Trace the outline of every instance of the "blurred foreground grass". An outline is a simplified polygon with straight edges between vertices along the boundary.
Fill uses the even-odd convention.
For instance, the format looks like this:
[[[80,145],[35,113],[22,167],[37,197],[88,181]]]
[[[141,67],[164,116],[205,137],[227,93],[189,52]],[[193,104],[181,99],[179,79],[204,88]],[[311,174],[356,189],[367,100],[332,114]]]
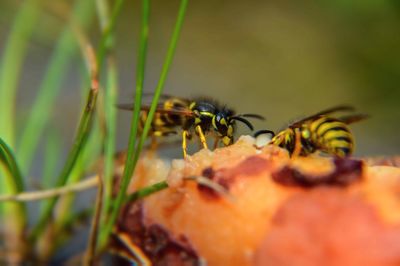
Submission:
[[[115,148],[115,107],[117,92],[117,70],[113,53],[115,21],[118,19],[124,0],[116,0],[110,9],[106,0],[86,1],[76,1],[73,7],[63,2],[55,3],[29,0],[21,3],[5,48],[0,71],[1,83],[1,97],[0,157],[3,169],[0,176],[1,214],[2,261],[9,263],[20,263],[28,258],[42,262],[47,262],[68,237],[67,229],[81,216],[74,207],[74,192],[97,185],[98,189],[96,205],[88,208],[95,211],[84,261],[85,265],[93,265],[97,253],[105,248],[120,209],[126,198],[127,187],[142,148],[171,64],[187,6],[187,0],[181,0],[176,25],[172,35],[165,62],[150,110],[149,119],[137,145],[138,118],[144,81],[149,27],[150,0],[142,0],[140,47],[138,51],[136,98],[127,158],[121,188],[114,199],[112,193],[112,177]],[[75,138],[60,171],[48,163],[55,163],[54,157],[62,158],[64,152],[59,145],[55,144],[54,138],[42,139],[49,148],[43,159],[43,169],[40,174],[47,174],[36,181],[41,188],[56,187],[47,191],[31,193],[24,193],[34,180],[23,176],[30,176],[30,166],[40,143],[39,139],[45,129],[51,126],[51,111],[56,108],[56,98],[60,96],[60,80],[64,77],[71,58],[80,50],[86,70],[82,70],[82,112]],[[20,137],[15,133],[17,112],[15,101],[19,80],[23,73],[22,68],[33,32],[43,12],[49,12],[64,22],[65,28],[58,38],[56,45],[51,57]],[[93,19],[97,7],[100,29],[100,40],[96,53],[87,33],[87,26]],[[33,217],[33,226],[28,228],[29,218],[26,211],[26,201],[42,200],[38,217]],[[91,165],[103,157],[104,171],[97,172],[97,178],[80,181],[91,169]],[[105,82],[103,86],[103,70]]]

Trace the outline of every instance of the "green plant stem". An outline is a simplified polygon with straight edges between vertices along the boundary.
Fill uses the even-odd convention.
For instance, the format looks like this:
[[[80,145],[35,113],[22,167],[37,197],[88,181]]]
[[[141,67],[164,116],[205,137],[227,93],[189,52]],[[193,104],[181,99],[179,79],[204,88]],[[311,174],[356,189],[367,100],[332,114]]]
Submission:
[[[91,128],[93,116],[94,111],[93,110],[96,104],[98,90],[92,88],[89,93],[88,100],[83,114],[80,123],[78,130],[77,137],[75,141],[74,145],[68,156],[67,161],[58,179],[57,186],[63,186],[66,182],[75,164],[78,160],[80,154],[87,141],[89,133]],[[40,217],[38,223],[36,224],[29,237],[30,243],[35,242],[42,232],[46,226],[47,222],[51,215],[58,198],[55,198],[50,200],[48,204],[43,208],[45,208],[43,213]],[[120,8],[114,8],[114,21],[118,15]],[[102,47],[106,45],[106,41],[104,41],[102,45],[101,44],[99,50],[103,49]],[[97,68],[100,69],[99,58],[97,61]],[[108,34],[102,38],[104,39],[108,39]],[[120,4],[122,1],[117,1],[116,5]],[[91,2],[89,1],[78,1],[81,2]]]
[[[6,248],[9,248],[13,250],[23,250],[25,245],[24,234],[27,224],[27,213],[25,204],[20,202],[10,202],[1,204],[4,214],[4,218],[1,219],[1,229],[5,236],[4,236]],[[7,187],[10,194],[16,194],[24,190],[23,179],[14,155],[10,147],[0,138],[0,163],[1,183]]]
[[[15,149],[15,133],[16,117],[15,113],[16,109],[15,105],[17,88],[23,61],[28,51],[28,46],[29,40],[33,32],[40,13],[39,0],[27,0],[22,2],[17,15],[14,19],[10,34],[5,43],[4,53],[1,58],[0,67],[0,135],[11,149]],[[8,203],[4,204],[0,204],[0,230],[9,236],[4,244],[11,250],[24,250],[25,241],[24,238],[24,233],[26,229],[27,219],[25,204],[17,203]],[[22,178],[21,173],[13,173],[0,169],[0,193],[11,194],[17,193],[22,183]]]
[[[168,188],[168,184],[166,181],[163,181],[156,183],[147,187],[140,189],[131,194],[127,196],[125,202],[133,202],[140,199],[144,198],[154,193],[162,190],[166,188]]]
[[[18,193],[24,190],[24,181],[19,167],[16,161],[14,154],[9,146],[4,142],[2,138],[0,138],[0,158],[2,163],[4,164],[11,175],[12,179],[10,182],[11,183],[13,188],[13,192]]]
[[[77,136],[73,145],[72,149],[69,154],[65,165],[58,179],[57,186],[58,187],[65,185],[68,178],[80,154],[83,149],[89,134],[93,120],[93,115],[96,104],[96,101],[98,92],[98,88],[92,88],[89,92],[86,105],[79,125]],[[31,243],[36,241],[36,240],[43,231],[52,214],[53,210],[58,199],[57,197],[50,200],[43,213],[40,217],[38,223],[37,223],[29,236],[29,240]]]
[[[177,20],[168,50],[165,62],[163,66],[159,82],[156,88],[154,96],[140,140],[135,151],[135,140],[137,132],[137,125],[140,109],[140,100],[138,103],[138,94],[140,97],[142,92],[137,85],[136,89],[135,110],[132,122],[132,124],[127,159],[125,165],[121,187],[116,200],[108,223],[105,229],[105,238],[107,238],[110,233],[118,215],[119,211],[126,196],[126,192],[142,149],[148,133],[156,110],[157,104],[162,93],[164,85],[176,48],[178,39],[182,26],[188,2],[188,0],[182,0],[179,9]]]
[[[107,39],[111,40],[114,38],[113,33],[116,17],[120,11],[123,1],[117,1],[113,9],[113,16],[110,20],[109,13],[109,7],[106,0],[96,0],[100,23],[103,34],[102,40],[99,48],[98,59],[102,61],[106,51],[108,51],[107,70],[107,84],[105,89],[104,106],[105,111],[104,115],[105,121],[105,132],[104,155],[104,181],[105,185],[104,202],[104,210],[102,216],[102,221],[105,221],[106,218],[111,205],[113,185],[114,155],[115,151],[116,129],[116,111],[115,104],[117,96],[118,81],[117,70],[113,55],[113,41],[106,41]]]
[[[113,34],[115,26],[116,20],[120,13],[124,2],[124,0],[116,0],[116,1],[112,9],[111,17],[109,20],[106,18],[100,18],[103,22],[104,24],[104,21],[108,21],[105,29],[103,29],[103,32],[99,47],[97,51],[97,58],[99,65],[100,69],[103,65],[105,56],[108,49],[112,46]]]
[[[43,132],[50,117],[55,103],[55,99],[59,93],[62,83],[61,81],[71,60],[77,49],[76,37],[71,30],[71,26],[67,25],[60,37],[47,67],[47,70],[40,86],[39,91],[35,100],[25,127],[22,134],[18,151],[18,157],[21,163],[24,167],[22,172],[27,173],[32,162],[33,156]],[[90,1],[76,1],[70,24],[75,23],[86,27],[93,16],[93,3]]]
[[[100,217],[102,208],[103,200],[103,183],[102,179],[98,175],[98,189],[96,198],[95,211],[92,222],[89,239],[88,243],[88,247],[84,257],[84,261],[83,265],[92,266],[90,265],[95,265],[95,258],[97,242],[98,234],[98,230],[100,221]]]
[[[112,35],[116,19],[120,13],[123,1],[119,0],[116,1],[113,7],[112,16],[110,20],[108,18],[108,7],[105,0],[97,0],[96,3],[98,8],[99,18],[103,33],[101,39],[99,47],[98,46],[96,57],[98,64],[99,72],[103,63],[105,52],[110,50],[112,42],[110,41],[113,37]],[[78,165],[71,176],[69,181],[74,182],[79,180],[85,167],[89,162],[88,158],[93,158],[93,154],[97,154],[96,148],[102,148],[97,144],[103,142],[99,137],[100,130],[98,126],[98,120],[96,124],[92,131],[92,136],[90,142],[87,146],[88,146],[79,160]],[[104,98],[102,94],[99,95],[99,103],[100,105],[98,109],[104,113],[106,117],[106,122],[108,122],[110,117],[115,117],[115,109],[114,104],[116,96],[116,70],[108,73],[109,76],[113,76],[106,87],[105,96]],[[56,228],[62,229],[64,226],[65,220],[70,216],[66,214],[69,213],[75,196],[71,195],[63,199],[60,209],[62,214],[56,223]],[[113,120],[106,124],[106,133],[105,146],[106,153],[110,153],[112,149],[112,157],[115,144],[115,118]],[[106,102],[104,103],[107,112],[102,111],[103,97]],[[112,164],[105,164],[107,165],[104,167],[113,168]],[[110,89],[110,83],[115,85]],[[113,163],[113,157],[110,162]],[[111,109],[109,105],[113,105]],[[112,130],[114,133],[110,133]]]
[[[116,66],[112,58],[109,59],[107,78],[107,82],[105,102],[106,127],[105,148],[104,169],[105,191],[105,200],[104,204],[105,216],[109,210],[111,205],[113,185],[114,158],[115,149],[116,131],[116,112],[115,103],[117,95],[117,73]]]
[[[16,194],[21,193],[24,189],[24,180],[14,154],[9,146],[4,142],[2,138],[0,138],[0,159],[3,166],[5,167],[6,171],[2,177],[5,178],[4,183],[10,188],[11,194]],[[27,217],[26,212],[26,206],[22,202],[18,204],[13,204],[8,206],[15,206],[15,208],[12,208],[16,217],[15,217],[13,222],[19,224],[19,229],[22,233],[27,222],[26,217]],[[14,221],[18,219],[18,222]]]
[[[40,10],[38,5],[39,1],[35,0],[27,0],[20,4],[22,5],[15,19],[5,46],[3,57],[1,61],[0,74],[0,135],[11,148],[14,148],[15,136],[15,102],[18,80],[20,74],[22,62],[27,50],[28,41],[35,27],[36,22],[39,16]]]
[[[92,165],[99,156],[101,148],[99,144],[101,142],[101,138],[100,134],[95,134],[99,132],[98,125],[98,121],[94,121],[91,133],[87,143],[84,149],[79,156],[74,168],[71,172],[67,182],[68,185],[77,184],[81,180],[88,165]],[[63,230],[66,221],[70,215],[74,210],[74,200],[76,195],[72,193],[61,198],[59,203],[57,207],[57,218],[55,222],[56,226],[55,225],[56,230]]]
[[[17,15],[14,20],[10,33],[5,44],[4,52],[1,59],[0,72],[0,135],[12,150],[15,148],[15,102],[18,82],[23,60],[27,52],[28,43],[40,14],[39,4],[39,0],[27,0],[22,3]],[[18,238],[22,235],[25,228],[26,216],[21,204],[9,203],[0,205],[1,227]],[[0,171],[0,194],[13,194],[17,192],[10,181],[13,177],[10,173]],[[19,247],[10,247],[14,249]]]
[[[118,79],[116,66],[111,54],[108,61],[107,83],[104,100],[106,133],[104,150],[105,148],[104,174],[105,186],[105,201],[104,203],[105,215],[107,214],[111,204],[112,184],[112,174],[114,167],[115,138],[116,134],[116,116],[115,103],[117,95]],[[102,37],[97,52],[97,58],[100,68],[102,67],[106,53],[110,53],[113,47],[114,31],[117,18],[121,12],[124,0],[117,0],[112,8],[111,17],[109,17],[108,5],[106,0],[97,0],[98,10],[100,22],[102,29]]]
[[[142,0],[142,19],[140,41],[137,64],[135,98],[135,111],[132,118],[130,135],[127,154],[127,162],[131,162],[135,149],[137,136],[138,132],[139,118],[143,88],[144,78],[145,64],[147,52],[147,48],[149,27],[150,5],[150,0]],[[130,163],[125,165],[122,181],[122,186],[117,197],[117,201],[122,203],[123,197],[126,192],[129,181],[135,166]],[[104,246],[107,240],[108,236],[111,232],[112,227],[116,219],[117,213],[114,209],[111,213],[110,219],[107,222],[100,238],[100,247]]]

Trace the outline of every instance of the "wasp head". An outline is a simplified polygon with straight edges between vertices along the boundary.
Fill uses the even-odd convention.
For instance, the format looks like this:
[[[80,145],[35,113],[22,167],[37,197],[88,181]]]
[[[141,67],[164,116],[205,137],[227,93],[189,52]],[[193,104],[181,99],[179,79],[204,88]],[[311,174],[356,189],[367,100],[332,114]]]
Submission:
[[[224,145],[226,146],[232,144],[234,136],[235,126],[236,121],[239,121],[246,125],[250,130],[253,130],[253,126],[245,117],[260,119],[261,120],[265,119],[261,116],[256,114],[246,114],[234,115],[234,112],[231,110],[225,108],[220,111],[216,112],[212,120],[212,124],[214,129],[217,133],[217,135],[221,138]]]
[[[221,139],[224,145],[227,146],[233,143],[233,136],[235,123],[234,119],[232,119],[233,112],[231,110],[227,109],[223,109],[220,111],[216,112],[212,120],[212,125],[214,129],[214,130]]]

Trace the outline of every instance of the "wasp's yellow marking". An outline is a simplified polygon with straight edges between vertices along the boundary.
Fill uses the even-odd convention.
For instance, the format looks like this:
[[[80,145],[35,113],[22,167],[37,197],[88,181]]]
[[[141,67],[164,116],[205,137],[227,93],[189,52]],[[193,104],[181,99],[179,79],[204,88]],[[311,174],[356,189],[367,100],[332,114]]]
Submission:
[[[224,136],[222,139],[222,141],[226,147],[227,146],[230,145],[232,141],[232,138],[228,137],[229,136]]]
[[[225,125],[227,125],[227,123],[225,119],[223,117],[220,121],[220,124]]]
[[[212,121],[212,126],[215,128],[217,128],[216,121],[216,116],[213,116]]]
[[[212,113],[203,111],[202,110],[201,115],[210,117],[214,117],[216,116]]]
[[[229,126],[227,132],[228,136],[232,136],[233,134],[234,129],[233,128],[232,126]]]

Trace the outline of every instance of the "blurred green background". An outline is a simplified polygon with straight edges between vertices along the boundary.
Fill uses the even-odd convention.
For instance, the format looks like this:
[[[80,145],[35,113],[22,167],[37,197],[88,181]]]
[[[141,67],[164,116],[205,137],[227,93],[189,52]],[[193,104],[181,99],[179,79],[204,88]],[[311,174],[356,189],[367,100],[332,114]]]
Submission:
[[[268,121],[255,123],[257,128],[280,129],[292,120],[338,104],[353,104],[360,112],[370,114],[371,118],[352,126],[357,142],[356,155],[385,155],[400,154],[400,139],[398,134],[400,127],[400,2],[396,0],[378,0],[296,1],[274,0],[230,1],[215,0],[211,1],[191,1],[171,71],[166,84],[165,93],[186,97],[211,96],[241,112],[253,112],[265,115]],[[30,41],[27,55],[23,63],[23,72],[18,84],[17,111],[17,135],[23,127],[56,41],[65,26],[65,20],[59,14],[63,13],[63,8],[70,6],[72,1],[48,1],[43,1],[43,10]],[[84,68],[78,52],[61,81],[62,92],[52,113],[51,123],[42,138],[47,138],[50,131],[60,133],[66,152],[72,141],[80,111]],[[139,27],[139,1],[126,1],[122,14],[117,21],[116,48],[116,57],[119,70],[120,88],[119,102],[131,102],[133,98],[135,65]],[[175,18],[179,1],[152,1],[149,50],[145,88],[150,92],[156,86]],[[4,0],[0,4],[0,49],[1,55],[14,18],[22,1]],[[118,149],[125,149],[129,133],[130,113],[120,112],[118,124]],[[88,33],[95,45],[98,41],[99,33],[97,20],[94,16]]]

